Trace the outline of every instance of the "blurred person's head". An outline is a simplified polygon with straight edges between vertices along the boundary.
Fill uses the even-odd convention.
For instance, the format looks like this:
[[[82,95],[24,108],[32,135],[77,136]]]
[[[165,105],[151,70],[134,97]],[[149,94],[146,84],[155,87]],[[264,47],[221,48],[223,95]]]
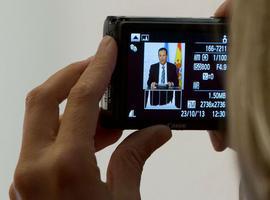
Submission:
[[[229,110],[230,142],[238,150],[240,164],[243,175],[243,181],[247,195],[250,199],[263,200],[270,199],[270,0],[234,0],[234,6],[232,14],[232,30],[231,59],[228,79],[229,97]]]
[[[167,49],[165,48],[160,48],[158,52],[159,60],[161,65],[162,64],[163,65],[167,63]]]

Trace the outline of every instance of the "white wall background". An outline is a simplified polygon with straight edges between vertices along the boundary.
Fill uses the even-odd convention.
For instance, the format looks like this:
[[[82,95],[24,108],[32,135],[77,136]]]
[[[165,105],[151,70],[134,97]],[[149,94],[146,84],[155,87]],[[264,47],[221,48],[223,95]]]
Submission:
[[[102,34],[103,21],[107,15],[135,15],[152,16],[207,17],[212,15],[216,7],[220,4],[222,0],[131,0],[51,0],[42,1],[37,0],[0,0],[0,125],[0,199],[8,199],[8,189],[18,157],[21,143],[21,133],[24,109],[24,101],[25,95],[29,90],[42,82],[50,75],[70,62],[82,59],[94,54]],[[174,132],[174,136],[170,142],[163,147],[148,160],[145,167],[141,187],[142,199],[151,200],[160,200],[165,199],[174,200],[178,199],[189,200],[236,200],[238,196],[238,187],[239,181],[232,151],[228,150],[222,153],[213,152],[207,132]],[[109,157],[115,147],[115,145],[97,154],[100,168],[104,178]]]

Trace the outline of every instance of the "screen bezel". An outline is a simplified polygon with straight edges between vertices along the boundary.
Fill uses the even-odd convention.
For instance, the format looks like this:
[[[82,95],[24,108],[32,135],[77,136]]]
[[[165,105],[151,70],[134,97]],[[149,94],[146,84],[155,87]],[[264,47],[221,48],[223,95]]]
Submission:
[[[127,21],[121,23],[118,35],[120,39],[118,43],[119,47],[118,62],[119,71],[121,75],[121,79],[118,80],[120,84],[118,84],[120,90],[114,91],[119,94],[113,96],[121,96],[121,102],[117,102],[121,104],[121,106],[117,108],[119,116],[119,123],[125,126],[122,128],[140,128],[156,124],[164,124],[169,126],[175,129],[210,130],[215,130],[221,127],[225,126],[226,119],[182,119],[172,120],[162,119],[158,120],[144,119],[128,118],[128,110],[127,99],[128,89],[127,85],[128,81],[128,70],[126,66],[128,66],[128,62],[127,58],[128,52],[129,36],[130,32],[139,32],[156,31],[154,30],[163,31],[196,31],[200,30],[209,31],[213,31],[219,29],[223,31],[223,32],[227,32],[227,24],[223,22],[205,23],[198,22],[194,21],[192,24],[190,21],[186,23],[184,22],[179,23],[173,22],[135,22]],[[126,94],[125,96],[122,94]]]

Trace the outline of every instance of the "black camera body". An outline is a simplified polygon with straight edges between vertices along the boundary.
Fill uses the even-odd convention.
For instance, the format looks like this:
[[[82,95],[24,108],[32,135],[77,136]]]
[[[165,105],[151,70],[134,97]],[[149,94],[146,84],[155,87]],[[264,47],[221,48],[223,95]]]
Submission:
[[[162,124],[167,125],[173,129],[198,130],[211,130],[224,129],[226,122],[226,104],[225,75],[228,68],[228,33],[226,20],[222,18],[150,18],[128,17],[118,17],[110,16],[105,20],[104,27],[104,35],[110,35],[116,39],[118,46],[118,57],[116,67],[109,86],[101,101],[101,125],[107,128],[138,129],[157,124]]]

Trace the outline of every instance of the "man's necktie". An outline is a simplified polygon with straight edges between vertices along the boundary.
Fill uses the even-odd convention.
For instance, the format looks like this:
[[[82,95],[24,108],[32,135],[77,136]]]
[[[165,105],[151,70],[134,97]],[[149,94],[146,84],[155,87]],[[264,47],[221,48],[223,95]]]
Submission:
[[[165,66],[162,66],[162,70],[161,79],[161,84],[165,84]]]

